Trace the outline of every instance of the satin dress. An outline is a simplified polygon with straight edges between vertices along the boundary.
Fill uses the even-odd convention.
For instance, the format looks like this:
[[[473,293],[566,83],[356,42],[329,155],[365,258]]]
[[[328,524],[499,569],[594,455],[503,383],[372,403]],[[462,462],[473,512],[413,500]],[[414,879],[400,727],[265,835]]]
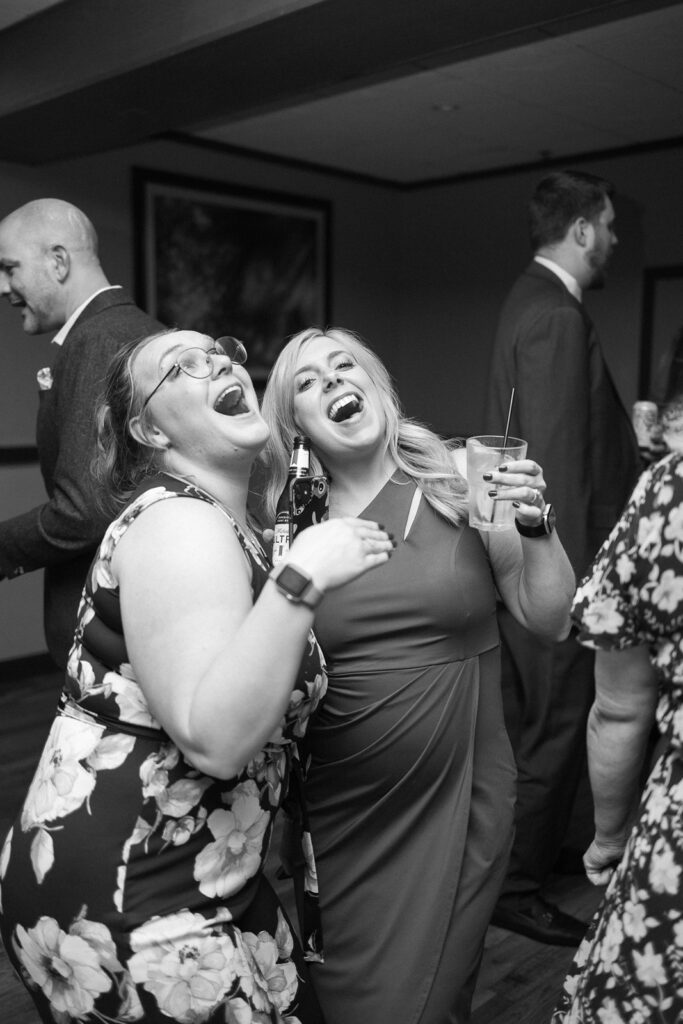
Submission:
[[[41,1020],[52,1024],[72,1021],[245,1024],[323,1024],[297,938],[263,871],[275,817],[296,766],[296,745],[325,686],[320,656],[312,634],[284,717],[261,750],[233,780],[211,778],[195,768],[154,720],[127,656],[117,587],[109,565],[121,537],[150,506],[158,501],[204,500],[224,513],[226,530],[235,530],[251,569],[254,598],[266,582],[269,566],[259,548],[243,533],[229,511],[200,489],[167,476],[156,477],[107,530],[87,581],[59,708],[20,814],[5,843],[0,864],[2,908],[0,923],[8,956],[33,997]]]
[[[397,539],[397,548],[388,563],[324,597],[314,628],[328,664],[328,692],[309,727],[306,740],[310,758],[306,795],[317,868],[325,961],[310,966],[327,1024],[462,1024],[467,1021],[486,929],[504,876],[512,835],[515,767],[502,716],[495,586],[480,534],[466,525],[456,529],[435,513],[422,497],[406,538],[404,534],[416,491],[414,484],[396,474],[360,515],[383,524]]]

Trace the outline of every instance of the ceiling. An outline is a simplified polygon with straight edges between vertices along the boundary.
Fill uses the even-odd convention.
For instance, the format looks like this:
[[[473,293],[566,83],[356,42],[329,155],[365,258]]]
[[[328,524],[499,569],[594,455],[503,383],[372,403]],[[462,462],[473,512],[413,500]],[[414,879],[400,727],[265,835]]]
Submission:
[[[683,4],[625,20],[423,71],[226,125],[216,123],[199,132],[206,138],[406,183],[473,172],[659,140],[683,134]]]
[[[36,164],[114,148],[170,133],[287,160],[406,187],[590,155],[683,143],[683,3],[661,0],[327,0],[123,0],[5,0],[0,8],[0,159]]]

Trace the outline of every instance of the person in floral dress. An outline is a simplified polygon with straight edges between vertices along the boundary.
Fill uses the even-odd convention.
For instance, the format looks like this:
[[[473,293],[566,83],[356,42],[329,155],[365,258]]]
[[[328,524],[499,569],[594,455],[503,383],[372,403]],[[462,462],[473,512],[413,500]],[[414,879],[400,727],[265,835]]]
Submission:
[[[105,535],[87,578],[60,704],[23,806],[0,857],[1,931],[7,953],[46,1022],[158,1022],[244,1024],[322,1024],[322,1014],[308,980],[306,958],[263,869],[277,811],[298,768],[296,745],[326,687],[324,668],[311,630],[315,608],[287,598],[269,577],[270,566],[246,518],[249,471],[269,433],[243,362],[247,352],[234,338],[213,340],[194,331],[162,332],[126,348],[113,362],[100,418],[100,471],[119,512]],[[288,559],[322,591],[340,586],[390,557],[391,540],[375,523],[351,519],[309,528],[295,540]]]
[[[564,984],[563,997],[552,1018],[552,1024],[679,1024],[683,1019],[683,456],[674,452],[647,470],[639,480],[626,509],[577,592],[573,610],[582,642],[596,649],[596,699],[590,716],[588,735],[590,773],[595,802],[595,837],[584,857],[587,874],[598,885],[610,883]],[[639,782],[655,715],[662,738],[655,763],[639,802]]]

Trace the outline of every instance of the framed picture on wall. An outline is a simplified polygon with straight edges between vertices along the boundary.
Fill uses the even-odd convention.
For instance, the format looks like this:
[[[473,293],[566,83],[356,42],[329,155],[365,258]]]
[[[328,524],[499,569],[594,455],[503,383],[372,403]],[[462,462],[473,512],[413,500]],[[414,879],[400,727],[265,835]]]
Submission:
[[[676,363],[683,361],[683,265],[669,265],[646,268],[644,272],[643,287],[639,397],[660,402],[665,399],[667,388],[676,370]]]
[[[249,352],[248,369],[256,385],[262,386],[277,355],[286,339],[301,329],[329,322],[329,266],[330,204],[324,201],[311,201],[283,193],[268,192],[136,167],[132,172],[136,245],[136,288],[139,304],[165,325],[200,331],[214,337],[231,334],[244,342]]]

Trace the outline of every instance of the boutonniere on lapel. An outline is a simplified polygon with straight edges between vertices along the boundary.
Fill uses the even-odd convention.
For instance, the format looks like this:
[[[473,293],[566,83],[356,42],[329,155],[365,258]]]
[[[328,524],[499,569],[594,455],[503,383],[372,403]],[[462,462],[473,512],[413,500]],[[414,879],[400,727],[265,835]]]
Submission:
[[[45,367],[37,371],[37,381],[39,390],[44,391],[52,388],[53,382],[52,372],[50,367]]]

